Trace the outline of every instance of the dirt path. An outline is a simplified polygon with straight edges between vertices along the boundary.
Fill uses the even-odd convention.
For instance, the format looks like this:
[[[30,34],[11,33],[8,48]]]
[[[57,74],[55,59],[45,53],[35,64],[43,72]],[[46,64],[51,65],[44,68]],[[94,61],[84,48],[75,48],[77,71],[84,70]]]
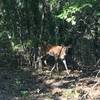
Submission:
[[[35,73],[31,71],[27,71],[18,69],[9,70],[11,69],[0,68],[0,100],[80,100],[84,98],[86,98],[83,100],[100,100],[100,73],[97,78],[95,77],[97,73],[96,69],[90,70],[86,69],[81,72],[77,71],[72,72],[71,71],[69,76],[63,71],[59,74],[54,72],[52,76],[50,76],[50,73],[46,71],[41,73]]]

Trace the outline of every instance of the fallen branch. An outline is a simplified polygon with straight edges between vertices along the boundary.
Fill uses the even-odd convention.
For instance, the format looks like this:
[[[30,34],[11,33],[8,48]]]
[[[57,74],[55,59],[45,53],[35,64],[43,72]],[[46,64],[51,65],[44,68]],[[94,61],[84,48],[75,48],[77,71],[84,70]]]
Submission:
[[[83,100],[84,97],[86,100],[86,96],[90,96],[88,95],[91,94],[91,93],[95,87],[99,84],[100,84],[100,80],[98,80],[92,87],[91,89],[90,87],[90,91],[83,95],[80,100]],[[95,78],[97,78],[100,72],[100,69],[99,72],[96,74]],[[93,99],[93,98],[94,97],[90,98]]]

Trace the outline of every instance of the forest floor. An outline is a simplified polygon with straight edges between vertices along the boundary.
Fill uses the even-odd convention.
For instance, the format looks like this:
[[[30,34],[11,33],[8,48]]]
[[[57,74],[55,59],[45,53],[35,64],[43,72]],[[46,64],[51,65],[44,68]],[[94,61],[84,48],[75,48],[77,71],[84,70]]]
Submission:
[[[99,68],[89,66],[91,67],[85,67],[80,71],[75,70],[69,73],[71,74],[67,75],[65,71],[62,71],[58,73],[56,72],[52,73],[52,75],[50,75],[50,72],[46,70],[42,72],[34,72],[32,69],[31,71],[27,69],[20,69],[2,68],[1,66],[0,71],[0,100],[100,100],[100,73],[98,73],[98,71],[100,71],[100,66]],[[97,76],[97,72],[98,74]]]

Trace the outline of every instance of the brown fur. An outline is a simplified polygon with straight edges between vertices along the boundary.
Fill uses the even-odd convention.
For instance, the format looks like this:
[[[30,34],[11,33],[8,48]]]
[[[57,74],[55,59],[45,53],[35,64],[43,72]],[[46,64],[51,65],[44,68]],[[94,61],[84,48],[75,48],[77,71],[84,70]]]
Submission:
[[[48,52],[47,50],[47,54],[49,54],[56,57],[63,58],[64,58],[64,57],[68,51],[69,48],[71,48],[71,46],[66,46],[68,47],[63,46],[55,45],[57,46],[53,46],[49,47]]]
[[[68,74],[69,74],[69,73],[66,62],[65,57],[67,55],[69,47],[70,48],[71,48],[70,44],[69,46],[61,46],[57,45],[53,46],[51,45],[49,45],[45,48],[46,52],[45,54],[48,55],[48,54],[55,57],[56,62],[58,60],[56,59],[61,59],[65,67]],[[51,71],[52,72],[55,67],[56,66],[54,66]]]

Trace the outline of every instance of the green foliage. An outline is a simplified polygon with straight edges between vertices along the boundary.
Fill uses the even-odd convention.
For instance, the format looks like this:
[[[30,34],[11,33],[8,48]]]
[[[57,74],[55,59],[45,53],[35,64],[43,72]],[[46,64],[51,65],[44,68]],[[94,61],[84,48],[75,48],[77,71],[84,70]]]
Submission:
[[[55,44],[57,40],[58,44],[65,44],[69,41],[75,45],[77,48],[78,44],[77,42],[79,39],[81,43],[84,39],[86,39],[87,41],[93,40],[91,44],[94,44],[94,41],[97,36],[98,38],[100,34],[99,29],[100,24],[99,20],[100,12],[100,0],[67,0],[69,1],[63,0],[15,0],[4,0],[0,1],[0,46],[1,48],[5,48],[9,51],[22,50],[24,46],[29,47],[38,47],[44,41],[45,41],[51,44]],[[77,50],[76,48],[75,53],[78,57],[79,56],[77,52],[79,50],[80,50],[81,54],[84,54],[84,55],[81,56],[85,56],[85,52],[83,49],[82,52],[80,48]],[[84,49],[91,48],[86,44],[89,42],[80,44]],[[57,25],[59,29],[59,31],[56,37],[55,33],[55,28]],[[83,40],[80,40],[80,38],[83,39]]]
[[[0,39],[1,39],[3,34],[5,33],[1,32],[0,33]]]
[[[15,85],[20,85],[21,83],[21,81],[17,79],[16,79],[15,83],[17,84]]]
[[[49,1],[51,5],[55,5],[57,2],[57,0],[49,0]]]
[[[78,11],[80,11],[80,8],[76,7],[78,6],[74,6],[66,7],[66,5],[63,9],[62,13],[56,17],[63,19],[64,19],[68,22],[71,22],[73,26],[74,24],[75,26],[76,22],[75,19],[77,18],[73,15]]]
[[[63,8],[62,12],[58,15],[56,16],[61,19],[65,19],[67,22],[71,22],[73,26],[74,25],[76,24],[76,17],[78,17],[74,15],[78,12],[82,12],[82,9],[86,8],[84,7],[88,7],[92,8],[94,3],[97,1],[95,0],[75,0],[77,1],[73,1],[69,4],[68,2],[64,4],[66,5],[63,6]]]
[[[27,96],[28,95],[28,91],[26,90],[22,90],[21,92],[20,90],[20,95],[23,96]]]

